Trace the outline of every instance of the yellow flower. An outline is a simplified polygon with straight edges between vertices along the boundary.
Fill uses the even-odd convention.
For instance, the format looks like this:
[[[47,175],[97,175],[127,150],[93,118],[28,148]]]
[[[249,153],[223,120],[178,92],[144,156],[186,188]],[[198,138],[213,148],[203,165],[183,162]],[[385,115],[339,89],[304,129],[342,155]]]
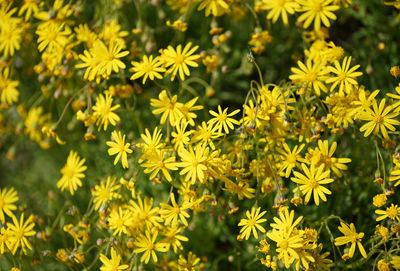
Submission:
[[[143,201],[139,195],[136,202],[132,200],[129,201],[129,207],[131,211],[135,214],[135,221],[134,226],[141,230],[145,225],[148,230],[154,227],[161,228],[160,222],[164,221],[159,215],[160,207],[152,207],[153,203],[153,198],[149,198],[145,197]]]
[[[375,234],[377,234],[381,236],[383,241],[386,241],[389,235],[389,229],[386,227],[379,225],[376,226],[377,230],[376,229]]]
[[[364,233],[363,232],[357,233],[355,227],[353,223],[350,224],[350,227],[345,224],[345,223],[341,222],[339,228],[338,226],[339,231],[343,233],[345,235],[340,237],[335,238],[335,246],[340,246],[348,243],[352,243],[350,248],[349,253],[350,258],[353,257],[355,250],[357,244],[361,254],[364,258],[367,258],[367,255],[363,246],[361,243],[362,238],[364,237]]]
[[[178,151],[185,147],[190,141],[190,136],[194,131],[192,130],[186,131],[186,129],[189,123],[182,119],[180,122],[175,125],[175,132],[174,130],[171,134],[172,138],[173,136],[172,143],[174,143],[174,149]]]
[[[179,76],[182,81],[185,80],[185,75],[188,76],[190,75],[190,70],[189,72],[188,66],[193,67],[198,67],[198,63],[194,61],[199,60],[200,56],[199,54],[192,55],[198,48],[198,46],[194,46],[193,48],[190,48],[192,44],[190,41],[182,50],[182,46],[180,43],[175,50],[172,46],[168,46],[168,48],[162,51],[161,59],[163,60],[165,66],[170,68],[166,72],[166,74],[171,74],[172,72],[171,81],[173,81],[177,73],[179,73]]]
[[[19,91],[15,88],[19,86],[19,81],[11,80],[9,78],[9,68],[5,68],[2,72],[0,69],[0,99],[1,103],[6,103],[10,105],[18,101]]]
[[[85,158],[81,159],[76,152],[71,150],[68,157],[65,166],[60,170],[63,175],[57,183],[57,187],[64,191],[64,189],[68,189],[72,196],[78,187],[82,186],[81,179],[85,177],[85,175],[83,172],[88,168],[84,164],[86,160]]]
[[[32,14],[35,15],[39,12],[39,8],[38,7],[39,1],[37,0],[24,0],[24,1],[18,12],[19,17],[20,16],[25,12],[25,21],[29,20]]]
[[[217,129],[219,134],[220,133],[221,133],[223,127],[225,133],[229,135],[229,129],[234,129],[234,128],[233,124],[240,125],[239,121],[236,120],[230,117],[235,115],[240,112],[240,109],[237,109],[232,112],[228,114],[227,115],[228,108],[225,108],[223,112],[220,105],[218,105],[218,113],[211,110],[208,112],[215,118],[210,119],[207,123],[214,126],[213,129]]]
[[[81,23],[79,26],[74,28],[74,30],[76,34],[76,39],[81,42],[87,42],[85,43],[89,46],[87,47],[93,47],[94,42],[97,40],[97,35],[89,29],[88,25],[86,24],[82,25]]]
[[[145,174],[152,172],[152,173],[148,179],[153,180],[159,172],[160,170],[168,181],[172,183],[172,179],[170,173],[169,175],[169,170],[177,170],[177,164],[175,161],[175,156],[164,158],[167,151],[163,150],[159,150],[161,151],[155,151],[150,155],[145,157],[148,161],[141,165],[143,167],[147,167],[144,171]]]
[[[392,171],[390,173],[389,181],[392,182],[397,180],[397,181],[394,185],[395,187],[399,185],[400,183],[400,169],[392,169]]]
[[[293,168],[297,167],[301,167],[299,162],[303,162],[305,160],[301,157],[300,153],[304,147],[305,145],[303,144],[299,146],[295,145],[292,151],[290,149],[286,142],[282,143],[283,149],[279,148],[277,150],[280,155],[282,162],[280,169],[280,173],[281,173],[287,178],[289,177],[291,172]]]
[[[119,132],[115,131],[113,131],[111,136],[112,136],[113,141],[107,141],[106,144],[110,147],[108,150],[108,154],[111,156],[117,154],[114,161],[115,166],[121,157],[121,162],[123,166],[123,168],[128,168],[127,153],[131,153],[133,152],[130,148],[130,143],[125,143],[125,135],[122,136],[120,130]]]
[[[355,72],[361,65],[357,65],[350,68],[351,60],[351,56],[349,57],[345,57],[342,63],[342,66],[340,66],[339,61],[335,60],[334,65],[335,67],[330,66],[326,69],[331,72],[337,76],[326,79],[326,83],[333,83],[330,89],[332,92],[339,84],[339,93],[343,93],[344,90],[347,94],[351,92],[352,86],[356,86],[358,84],[355,78],[361,76],[363,72]]]
[[[141,234],[137,239],[135,243],[136,247],[137,247],[134,251],[135,253],[139,253],[144,252],[140,259],[141,262],[148,263],[151,257],[153,260],[153,262],[157,262],[158,260],[157,256],[155,252],[156,251],[165,252],[169,251],[168,250],[167,244],[163,243],[156,243],[156,238],[157,240],[158,233],[156,232],[152,234],[147,230],[146,229],[145,235]]]
[[[162,114],[160,121],[160,124],[164,124],[167,119],[169,119],[170,124],[175,127],[175,123],[181,119],[182,115],[182,114],[179,109],[180,108],[182,104],[178,102],[177,101],[177,95],[174,95],[171,99],[169,98],[166,90],[164,90],[159,94],[158,99],[151,99],[150,102],[151,106],[155,107],[157,108],[152,111],[153,114]]]
[[[393,266],[393,268],[398,269],[400,269],[400,256],[392,256],[392,261],[390,262]]]
[[[106,79],[110,76],[112,71],[119,72],[119,69],[125,69],[125,64],[119,59],[129,54],[129,51],[122,51],[123,47],[123,44],[117,40],[110,40],[108,47],[100,40],[96,40],[93,45],[93,46],[89,51],[85,50],[83,55],[79,55],[79,57],[84,63],[77,64],[75,68],[87,68],[84,75],[84,78],[92,82],[96,77],[99,82],[101,77]]]
[[[10,243],[9,247],[13,255],[14,255],[18,247],[21,247],[25,256],[27,253],[25,248],[32,250],[32,246],[26,237],[33,236],[36,232],[32,228],[36,225],[31,222],[31,216],[24,222],[24,214],[22,213],[20,217],[20,221],[18,221],[16,217],[12,215],[13,224],[7,222],[8,232],[8,236]]]
[[[168,21],[167,19],[166,25],[174,29],[182,32],[186,32],[188,25],[188,23],[181,20],[181,19],[177,19],[179,20],[175,20],[172,24],[169,19]]]
[[[129,35],[129,32],[124,30],[121,31],[122,26],[118,23],[116,19],[113,19],[106,22],[103,29],[101,33],[99,34],[100,38],[103,38],[106,42],[115,40],[116,41],[121,44],[125,49],[125,42],[124,38]]]
[[[187,259],[182,255],[179,255],[179,258],[177,263],[178,269],[180,271],[195,271],[205,269],[200,266],[199,264],[200,262],[200,258],[195,255],[197,254],[195,254],[190,251],[189,251]]]
[[[108,259],[105,255],[101,253],[100,255],[100,259],[103,265],[100,268],[101,271],[115,271],[128,269],[129,266],[127,265],[120,265],[121,257],[121,256],[117,254],[116,250],[112,247],[111,250],[111,259]]]
[[[104,97],[102,93],[96,97],[96,104],[93,106],[94,116],[97,119],[96,124],[97,126],[98,124],[98,128],[99,132],[102,126],[103,126],[104,131],[107,130],[109,124],[115,126],[117,122],[121,121],[119,117],[114,111],[120,107],[120,104],[119,104],[112,106],[113,99],[110,93],[106,92]]]
[[[0,52],[3,52],[3,57],[13,56],[16,50],[20,49],[23,30],[21,23],[21,19],[17,18],[7,18],[9,19],[2,18],[3,21],[0,24]]]
[[[400,212],[400,207],[398,207],[398,205],[391,204],[391,206],[386,208],[386,211],[382,210],[376,210],[375,213],[379,215],[380,215],[377,219],[376,217],[376,221],[380,221],[386,218],[390,218],[390,219],[399,221],[400,222],[399,216]]]
[[[12,212],[13,211],[17,209],[17,207],[12,203],[14,203],[19,200],[17,193],[12,186],[11,188],[7,190],[7,188],[1,189],[0,190],[0,221],[3,225],[5,221],[5,214],[10,217],[14,216]]]
[[[328,169],[332,170],[338,177],[342,177],[342,173],[338,170],[347,170],[347,165],[344,163],[350,163],[352,159],[348,158],[340,158],[332,157],[335,152],[338,144],[334,141],[329,149],[329,145],[328,140],[318,140],[318,147],[314,150],[309,150],[311,155],[309,159],[311,164],[318,166],[322,164]]]
[[[195,111],[203,109],[203,106],[201,105],[195,105],[195,104],[198,99],[198,97],[195,97],[188,102],[184,104],[179,104],[178,108],[182,115],[182,118],[186,121],[192,126],[194,126],[195,125],[194,120],[195,118],[196,120],[197,116],[194,112],[191,111]]]
[[[161,232],[161,234],[166,237],[159,242],[168,244],[169,248],[173,248],[174,253],[178,253],[178,250],[182,250],[183,248],[181,241],[186,242],[190,240],[185,236],[181,235],[178,234],[183,230],[183,227],[179,227],[176,225],[177,226],[165,227]]]
[[[40,24],[37,29],[35,33],[39,36],[37,42],[39,43],[38,48],[40,52],[44,51],[46,48],[50,51],[56,50],[57,51],[62,50],[66,46],[69,41],[69,36],[71,32],[70,28],[64,24],[59,23],[54,21],[47,21]]]
[[[140,163],[147,159],[151,156],[153,152],[160,150],[164,147],[165,144],[161,142],[162,135],[161,130],[156,127],[153,133],[153,135],[152,136],[147,128],[145,130],[145,134],[141,134],[141,138],[143,139],[144,143],[140,143],[136,146],[142,148],[142,156],[139,160],[139,164]]]
[[[220,16],[224,14],[225,13],[229,12],[229,5],[223,0],[202,0],[201,4],[199,5],[198,10],[206,9],[205,10],[205,15],[209,17],[210,13],[214,16]]]
[[[179,154],[182,162],[177,163],[177,166],[184,168],[180,171],[180,175],[186,174],[185,181],[190,181],[193,185],[198,179],[201,183],[205,183],[205,172],[207,169],[205,162],[207,158],[208,153],[208,149],[205,144],[200,144],[200,143],[196,145],[194,151],[191,145],[189,145],[189,150],[184,149],[180,149]]]
[[[363,125],[360,129],[361,132],[365,131],[364,136],[365,138],[372,133],[377,134],[380,130],[382,134],[385,139],[389,139],[387,131],[388,128],[390,131],[394,131],[397,129],[392,125],[400,125],[400,121],[393,119],[400,114],[398,112],[392,111],[392,107],[390,106],[385,107],[386,99],[382,99],[378,107],[376,100],[374,100],[372,106],[373,106],[373,110],[370,108],[366,108],[364,112],[360,113],[358,117],[359,119],[369,121]]]
[[[189,201],[185,199],[180,205],[176,203],[175,197],[174,193],[170,193],[171,201],[172,206],[168,204],[164,203],[159,203],[162,208],[160,211],[160,215],[164,218],[165,222],[165,225],[170,225],[173,227],[178,226],[180,220],[185,226],[188,226],[188,222],[187,222],[186,218],[190,217],[190,216],[185,210],[191,207],[192,205]]]
[[[162,75],[159,73],[165,71],[165,68],[162,67],[163,63],[159,57],[153,58],[152,54],[149,58],[147,55],[144,55],[142,61],[140,62],[132,62],[130,63],[134,66],[130,69],[130,71],[135,73],[129,79],[134,80],[138,78],[143,76],[142,83],[144,85],[148,77],[150,80],[154,80],[154,78],[161,79],[162,79]]]
[[[24,123],[25,129],[25,133],[29,134],[30,139],[35,141],[40,142],[41,138],[42,135],[41,130],[44,124],[49,118],[49,114],[43,115],[43,108],[41,107],[33,107],[29,110],[28,114],[25,119]]]
[[[330,27],[329,19],[336,20],[336,15],[332,12],[340,8],[337,6],[332,4],[333,0],[296,0],[301,6],[299,10],[300,12],[304,12],[298,19],[298,21],[303,22],[304,20],[304,28],[308,28],[314,20],[314,29],[319,30],[321,25],[321,21],[326,27]]]
[[[274,23],[279,19],[277,18],[281,17],[284,24],[288,24],[288,13],[293,15],[295,11],[298,7],[299,9],[299,5],[296,1],[290,0],[264,0],[263,2],[262,0],[262,5],[263,9],[268,10],[267,19],[272,19],[273,24]]]
[[[299,231],[295,231],[292,229],[288,231],[284,229],[280,228],[279,230],[274,229],[267,233],[267,237],[276,243],[277,247],[275,251],[279,253],[278,257],[283,263],[287,269],[288,269],[295,259],[298,259],[299,257],[297,250],[303,247],[303,238]]]
[[[109,201],[115,198],[119,198],[119,194],[115,191],[119,189],[120,185],[119,184],[115,184],[116,178],[112,178],[108,175],[106,182],[102,181],[100,184],[95,186],[93,191],[92,192],[94,198],[93,201],[95,205],[95,209],[98,210],[101,206],[106,204]]]
[[[257,211],[254,206],[251,211],[251,214],[247,209],[246,214],[247,219],[241,219],[238,225],[242,227],[240,230],[240,234],[247,240],[248,240],[252,232],[255,238],[258,239],[258,237],[257,230],[262,231],[260,232],[265,233],[265,230],[260,224],[268,220],[265,220],[267,219],[261,217],[266,213],[266,211],[260,212],[261,207],[257,207]]]
[[[291,70],[294,74],[288,77],[296,84],[302,85],[304,84],[307,88],[311,86],[317,96],[320,96],[321,90],[328,94],[328,90],[323,82],[327,77],[327,71],[323,69],[319,63],[314,63],[310,58],[308,58],[305,66],[301,61],[296,62],[300,68],[291,68]]]
[[[206,72],[209,73],[213,71],[216,71],[219,65],[219,60],[217,56],[215,55],[209,55],[202,59],[202,63],[207,67]]]
[[[309,202],[312,193],[314,197],[314,201],[317,206],[319,205],[319,199],[320,197],[323,201],[327,201],[325,194],[331,195],[331,193],[328,189],[321,185],[330,183],[334,181],[333,179],[329,178],[330,170],[324,171],[324,165],[320,165],[316,170],[314,164],[311,164],[310,170],[305,164],[302,164],[302,168],[305,175],[302,174],[296,171],[294,173],[295,177],[292,177],[291,180],[296,183],[300,184],[300,189],[304,196],[305,194],[305,205]]]
[[[121,233],[128,234],[128,229],[134,222],[133,214],[128,210],[124,210],[123,208],[119,207],[119,208],[112,211],[109,218],[108,219],[110,229],[113,230],[113,235],[118,235],[120,237]]]
[[[239,200],[243,200],[243,196],[247,198],[254,198],[255,196],[254,194],[255,190],[254,188],[250,188],[248,183],[244,181],[240,181],[237,183],[235,183],[228,179],[227,178],[224,182],[226,188],[222,188],[222,189],[230,192],[230,193],[237,194]]]
[[[289,212],[288,208],[282,208],[284,209],[279,212],[279,218],[275,217],[273,219],[275,223],[270,224],[271,228],[281,231],[284,231],[288,233],[292,231],[301,221],[303,218],[302,216],[298,217],[294,222],[294,212],[292,209],[289,214]]]
[[[199,141],[205,145],[209,145],[212,149],[215,149],[215,144],[214,146],[213,140],[223,135],[215,130],[211,124],[207,124],[204,120],[201,124],[196,127],[199,129],[195,131],[192,140],[193,142],[197,142]]]
[[[379,208],[380,207],[386,204],[387,198],[386,194],[379,194],[373,197],[373,205]]]

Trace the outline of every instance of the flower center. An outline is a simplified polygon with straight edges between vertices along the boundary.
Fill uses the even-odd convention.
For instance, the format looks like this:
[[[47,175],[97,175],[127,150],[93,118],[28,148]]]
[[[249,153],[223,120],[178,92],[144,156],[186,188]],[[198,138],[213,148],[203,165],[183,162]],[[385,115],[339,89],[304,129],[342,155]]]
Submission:
[[[312,189],[316,189],[319,185],[319,183],[314,179],[310,179],[309,185]]]
[[[117,228],[122,228],[124,225],[124,219],[120,218],[116,221]]]
[[[313,82],[317,80],[317,76],[315,72],[311,72],[307,74],[305,78],[307,80],[305,81],[312,82]]]
[[[379,124],[382,124],[383,122],[383,117],[380,115],[379,115],[375,117],[375,122]]]
[[[287,240],[283,240],[279,243],[279,247],[286,250],[289,246],[289,244]]]
[[[182,55],[178,55],[180,56],[176,56],[175,61],[175,63],[179,65],[183,63],[184,62],[184,58],[186,58]]]
[[[322,6],[320,2],[315,2],[314,5],[314,10],[316,13],[321,12],[322,8]]]
[[[398,216],[398,212],[397,208],[393,207],[389,207],[391,208],[388,208],[387,212],[389,217],[393,219],[394,218]]]

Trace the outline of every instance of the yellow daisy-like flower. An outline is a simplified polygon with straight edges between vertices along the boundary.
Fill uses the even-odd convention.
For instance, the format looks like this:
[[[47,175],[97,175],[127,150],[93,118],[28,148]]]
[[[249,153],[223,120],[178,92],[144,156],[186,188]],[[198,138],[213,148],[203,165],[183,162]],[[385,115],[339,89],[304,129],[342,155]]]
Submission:
[[[9,70],[10,69],[6,68],[2,71],[0,69],[0,99],[1,103],[6,103],[10,105],[18,101],[19,91],[15,88],[19,86],[19,81],[11,80],[9,78]]]
[[[330,66],[326,69],[330,72],[334,73],[336,76],[328,78],[326,81],[328,83],[333,83],[330,89],[332,92],[339,84],[339,93],[343,93],[343,91],[350,93],[352,86],[356,86],[358,84],[355,78],[361,76],[363,72],[359,72],[355,71],[360,67],[360,65],[356,65],[350,68],[351,60],[351,56],[349,57],[345,57],[342,63],[342,67],[337,59],[334,63],[334,67]]]
[[[240,234],[242,235],[244,239],[248,240],[252,232],[254,236],[257,240],[258,236],[257,230],[262,231],[260,232],[265,233],[265,230],[260,224],[268,220],[264,218],[261,217],[266,213],[266,211],[260,212],[261,207],[257,207],[257,211],[254,206],[251,211],[251,214],[247,209],[246,214],[247,219],[241,219],[238,225],[242,227],[240,230]]]
[[[100,268],[101,271],[115,271],[128,269],[129,266],[127,265],[122,265],[120,264],[121,258],[121,256],[117,254],[116,250],[112,247],[111,250],[111,259],[108,259],[107,256],[101,253],[100,255],[100,259],[103,265]]]
[[[107,141],[106,144],[110,147],[108,150],[108,154],[111,156],[117,154],[114,161],[115,166],[121,157],[121,162],[123,166],[123,168],[128,168],[127,154],[133,152],[130,148],[130,143],[125,143],[125,135],[122,136],[121,132],[113,131],[111,136],[112,136],[113,141]]]
[[[284,175],[287,179],[289,177],[291,172],[294,167],[300,167],[300,163],[298,162],[302,162],[305,160],[301,157],[300,153],[304,147],[305,145],[303,144],[299,146],[298,145],[294,146],[293,150],[290,150],[290,149],[286,142],[282,144],[283,148],[278,148],[277,150],[280,154],[280,155],[282,162],[280,170],[280,173]]]
[[[351,246],[349,252],[349,258],[353,257],[355,250],[357,244],[361,254],[364,258],[367,258],[367,255],[361,241],[364,236],[364,232],[357,233],[355,227],[353,223],[350,224],[350,227],[344,223],[343,222],[339,223],[342,224],[337,228],[345,235],[340,237],[335,238],[335,246],[339,246],[347,244],[347,243],[351,243]]]
[[[323,164],[327,170],[328,169],[332,170],[338,177],[342,177],[340,170],[347,170],[348,166],[344,164],[352,162],[350,158],[339,158],[333,157],[337,147],[337,143],[333,142],[329,148],[328,140],[318,140],[318,148],[310,151],[311,155],[309,162],[318,166],[321,164]]]
[[[228,12],[229,12],[229,5],[223,0],[202,0],[202,3],[199,5],[198,10],[206,9],[205,10],[205,15],[209,17],[210,13],[214,16],[220,16]]]
[[[106,181],[102,181],[100,184],[95,186],[93,191],[92,192],[94,198],[93,201],[95,205],[95,209],[97,210],[103,205],[112,199],[120,197],[120,195],[116,192],[115,191],[119,189],[120,185],[115,183],[116,179],[115,177],[111,178],[113,177],[108,176]]]
[[[396,220],[400,222],[399,216],[400,214],[400,207],[397,205],[391,204],[391,206],[386,208],[386,210],[376,210],[375,213],[379,215],[380,215],[377,219],[376,217],[376,221],[380,221],[386,219],[384,218],[389,218],[393,220]]]
[[[120,107],[120,104],[115,104],[117,105],[112,106],[113,99],[110,93],[106,92],[105,95],[101,94],[96,97],[96,104],[93,106],[94,116],[97,119],[96,124],[97,126],[98,124],[98,128],[99,132],[102,126],[105,132],[106,129],[107,130],[109,124],[115,126],[117,122],[121,121],[120,120],[119,116],[114,112],[112,111],[114,111]]]
[[[233,130],[234,128],[233,124],[239,125],[241,123],[240,122],[230,117],[235,115],[240,112],[240,109],[237,109],[232,112],[228,114],[228,112],[227,114],[228,108],[226,108],[222,111],[221,107],[222,106],[218,105],[218,113],[214,111],[210,110],[209,113],[215,118],[210,119],[208,122],[209,125],[214,125],[213,129],[216,129],[220,134],[223,128],[226,134],[229,134],[229,129]]]
[[[158,150],[160,151],[155,151],[150,155],[146,157],[147,161],[140,166],[145,167],[147,168],[144,171],[145,174],[152,172],[152,173],[148,179],[153,180],[160,171],[161,171],[167,180],[167,181],[172,182],[172,179],[169,170],[176,170],[178,169],[177,164],[175,161],[175,156],[167,157],[165,158],[166,151],[164,150]]]
[[[175,79],[176,74],[179,73],[179,76],[182,81],[185,80],[185,75],[188,76],[190,75],[190,70],[189,72],[188,66],[193,67],[198,67],[198,63],[194,61],[199,60],[200,55],[196,54],[192,54],[197,50],[199,46],[195,46],[191,49],[192,44],[190,41],[182,50],[182,46],[180,43],[175,50],[172,46],[168,46],[168,48],[162,51],[161,59],[163,60],[165,66],[170,68],[166,72],[166,74],[172,74],[171,81]]]
[[[158,262],[158,258],[155,252],[155,251],[166,252],[168,251],[168,247],[167,244],[163,243],[156,243],[156,241],[158,234],[157,232],[153,233],[153,234],[146,230],[145,235],[142,234],[138,237],[136,243],[135,241],[135,245],[137,248],[133,251],[136,253],[140,253],[144,252],[140,259],[140,261],[146,263],[146,265],[149,261],[151,257],[154,262]]]
[[[397,181],[394,185],[395,187],[399,185],[400,183],[400,169],[394,168],[396,169],[392,169],[392,171],[390,173],[389,180],[390,182]]]
[[[161,76],[160,72],[165,72],[165,68],[161,66],[163,65],[163,63],[159,57],[155,57],[154,60],[152,54],[149,58],[147,55],[144,55],[142,61],[140,62],[132,62],[130,63],[134,66],[130,69],[130,71],[135,73],[129,79],[134,80],[138,78],[143,76],[142,83],[143,85],[149,77],[151,81],[155,79],[153,78],[162,79],[162,74]]]
[[[279,19],[277,18],[281,17],[284,24],[288,24],[288,13],[290,14],[294,14],[296,9],[299,8],[299,4],[295,1],[291,0],[264,0],[263,2],[262,0],[262,5],[263,9],[269,10],[268,14],[267,15],[267,19],[272,19],[273,24],[274,23]]]
[[[321,21],[326,27],[330,27],[329,19],[336,20],[336,15],[332,11],[338,10],[339,6],[332,4],[333,0],[296,0],[301,6],[299,10],[301,12],[305,12],[297,20],[304,23],[304,28],[308,28],[314,20],[314,29],[319,30],[321,25]]]
[[[66,46],[69,40],[69,35],[71,34],[71,30],[69,27],[54,21],[46,21],[48,22],[41,23],[38,27],[36,33],[39,37],[37,41],[39,43],[38,48],[40,52],[48,48],[49,51],[55,50],[54,49],[58,51]]]
[[[296,183],[300,184],[300,189],[304,196],[305,194],[305,205],[309,202],[312,193],[314,197],[314,201],[317,206],[319,205],[319,199],[320,197],[323,201],[327,201],[325,194],[331,195],[331,191],[321,185],[331,183],[335,180],[329,178],[330,170],[324,171],[324,165],[321,165],[316,169],[312,163],[310,169],[304,164],[302,164],[302,168],[305,175],[295,171],[294,173],[295,177],[292,177],[291,180]]]
[[[207,166],[204,164],[207,159],[208,151],[209,151],[205,144],[200,144],[200,143],[195,146],[194,151],[191,145],[189,145],[189,149],[187,150],[184,148],[180,149],[179,154],[182,162],[177,163],[178,166],[184,168],[180,171],[180,175],[186,174],[185,181],[190,181],[193,185],[198,179],[201,183],[205,183],[205,171],[207,170]]]
[[[175,123],[181,119],[182,118],[182,114],[179,109],[180,108],[182,104],[178,102],[177,101],[177,95],[174,95],[171,99],[169,98],[166,90],[164,90],[159,94],[158,99],[151,99],[150,102],[151,106],[155,107],[157,108],[152,111],[153,114],[162,114],[160,121],[160,124],[164,124],[167,119],[169,119],[170,124],[175,127]]]
[[[14,256],[19,247],[21,247],[25,256],[27,253],[25,248],[32,250],[32,246],[26,237],[33,236],[36,232],[32,228],[36,225],[31,221],[30,216],[24,223],[24,214],[22,213],[20,217],[20,221],[18,221],[16,217],[12,215],[13,224],[7,222],[8,241],[9,239],[10,244],[9,248]]]
[[[311,85],[316,95],[320,96],[321,90],[328,94],[328,90],[323,82],[328,77],[326,76],[327,72],[326,70],[322,69],[321,65],[314,63],[310,58],[308,58],[305,66],[301,61],[297,61],[299,68],[292,67],[291,70],[294,74],[289,76],[293,83],[300,85],[304,85],[308,88]]]
[[[288,269],[295,259],[300,258],[298,253],[299,249],[303,247],[304,240],[302,235],[299,231],[295,231],[292,229],[288,231],[284,229],[278,230],[274,229],[266,234],[268,238],[275,242],[277,247],[275,252],[279,252],[278,257],[283,263],[287,269]]]
[[[118,235],[120,237],[121,233],[128,234],[128,229],[134,222],[134,218],[132,212],[129,210],[124,210],[124,209],[120,207],[116,210],[113,210],[110,215],[108,219],[110,229],[113,230],[113,235]]]
[[[18,12],[19,17],[20,16],[25,12],[25,21],[29,20],[31,16],[32,15],[36,15],[39,11],[39,0],[24,0],[23,3]]]
[[[20,49],[22,36],[24,28],[21,25],[21,19],[17,18],[10,18],[8,19],[2,18],[2,21],[0,25],[0,52],[6,57],[14,55],[15,51]]]
[[[185,146],[189,144],[190,140],[190,136],[194,131],[192,130],[186,131],[186,129],[189,123],[183,119],[175,126],[175,131],[172,132],[171,135],[173,137],[172,142],[174,145],[174,149],[178,151],[182,149]]]
[[[111,74],[112,71],[117,72],[121,69],[125,69],[125,64],[119,59],[129,54],[129,51],[122,51],[124,45],[117,40],[113,40],[109,43],[108,47],[100,40],[96,40],[93,45],[93,46],[89,51],[85,50],[83,55],[79,55],[79,57],[84,63],[77,64],[75,68],[87,68],[83,77],[91,82],[95,79],[100,82],[100,78],[108,78]]]
[[[364,136],[365,138],[372,133],[376,134],[380,131],[385,139],[389,139],[387,128],[391,131],[395,131],[397,129],[392,125],[400,125],[400,121],[393,119],[399,115],[399,112],[393,111],[391,106],[385,107],[386,99],[382,99],[378,107],[376,100],[374,99],[372,106],[373,110],[370,108],[366,108],[364,112],[360,113],[358,116],[359,119],[369,121],[363,125],[360,129],[361,132],[365,131]]]
[[[160,215],[164,218],[165,222],[165,225],[170,225],[173,227],[178,226],[180,220],[185,226],[188,226],[188,223],[186,219],[187,218],[191,217],[190,216],[186,211],[186,209],[188,209],[193,205],[186,199],[185,198],[181,204],[182,205],[177,204],[174,193],[170,193],[171,201],[171,205],[164,203],[159,203],[162,208],[160,211]]]
[[[279,211],[279,218],[275,217],[273,219],[275,223],[270,224],[270,226],[274,229],[287,232],[288,233],[292,231],[301,221],[303,218],[302,216],[298,217],[294,222],[294,211],[292,210],[289,212],[288,208],[284,208],[280,213]]]
[[[145,134],[141,134],[141,138],[142,138],[144,142],[142,143],[138,143],[137,146],[141,148],[142,148],[142,153],[143,153],[140,159],[139,158],[139,163],[143,162],[145,160],[150,156],[151,156],[153,152],[160,150],[164,147],[165,143],[161,142],[162,135],[161,130],[156,127],[153,133],[153,135],[152,136],[147,128],[145,130]]]
[[[16,210],[17,208],[14,204],[15,202],[19,200],[17,193],[12,186],[11,188],[7,190],[7,188],[1,189],[0,190],[0,221],[3,225],[5,221],[5,214],[10,217],[14,216],[13,215],[12,211]]]
[[[57,183],[57,187],[64,191],[64,189],[68,189],[72,196],[78,187],[82,186],[81,179],[85,177],[85,175],[83,172],[88,168],[84,164],[86,160],[85,158],[81,159],[76,152],[71,150],[68,157],[65,166],[60,170],[63,175]]]

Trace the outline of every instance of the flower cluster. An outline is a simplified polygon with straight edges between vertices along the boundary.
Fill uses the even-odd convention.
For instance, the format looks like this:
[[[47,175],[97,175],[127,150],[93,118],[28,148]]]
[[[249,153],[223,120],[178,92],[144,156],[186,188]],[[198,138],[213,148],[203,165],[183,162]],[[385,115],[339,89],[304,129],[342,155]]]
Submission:
[[[400,8],[399,1],[376,3],[367,1],[335,0],[206,0],[126,1],[5,0],[0,2],[0,150],[5,152],[0,161],[2,185],[0,191],[0,269],[11,270],[56,269],[113,271],[118,270],[262,270],[338,270],[364,267],[381,271],[400,269],[400,203],[396,197],[400,180],[399,127],[400,123],[400,70],[396,54],[400,50],[390,29],[400,24],[399,18],[391,14]]]

